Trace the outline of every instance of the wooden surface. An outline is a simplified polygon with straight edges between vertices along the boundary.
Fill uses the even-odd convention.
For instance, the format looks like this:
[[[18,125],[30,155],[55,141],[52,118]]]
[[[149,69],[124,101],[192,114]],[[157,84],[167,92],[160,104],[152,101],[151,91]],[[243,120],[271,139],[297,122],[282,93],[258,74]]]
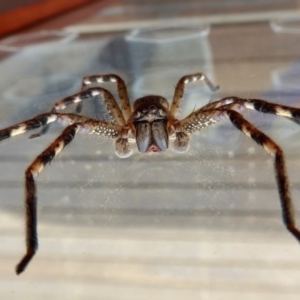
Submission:
[[[3,11],[0,10],[0,20],[1,24],[0,29],[0,36],[2,36],[14,33],[25,28],[54,17],[60,14],[66,13],[70,10],[83,6],[95,0],[74,0],[70,1],[64,0],[65,1],[57,0],[44,0],[42,1],[37,1],[26,4],[20,2],[18,6],[15,2],[12,9],[10,9]]]

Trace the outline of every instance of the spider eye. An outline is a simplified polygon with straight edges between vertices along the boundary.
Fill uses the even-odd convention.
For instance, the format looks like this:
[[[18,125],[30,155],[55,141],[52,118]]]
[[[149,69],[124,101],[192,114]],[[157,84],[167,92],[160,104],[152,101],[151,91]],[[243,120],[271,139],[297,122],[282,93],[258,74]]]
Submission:
[[[157,107],[153,105],[150,105],[148,111],[153,114],[157,113]]]
[[[159,115],[164,117],[165,115],[166,117],[166,112],[162,109],[159,109]]]
[[[135,119],[137,119],[141,117],[141,112],[139,111],[137,111],[134,116]]]

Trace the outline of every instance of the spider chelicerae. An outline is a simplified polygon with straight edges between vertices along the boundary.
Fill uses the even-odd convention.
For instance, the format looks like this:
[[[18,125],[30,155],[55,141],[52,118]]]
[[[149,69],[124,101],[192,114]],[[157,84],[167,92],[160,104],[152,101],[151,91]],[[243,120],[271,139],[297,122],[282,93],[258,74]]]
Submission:
[[[292,235],[300,242],[300,232],[295,223],[293,207],[285,165],[283,151],[274,141],[246,120],[240,113],[243,109],[249,109],[264,113],[279,115],[300,124],[300,108],[296,108],[272,103],[259,99],[248,99],[236,97],[226,97],[208,104],[194,111],[189,115],[181,120],[178,119],[179,111],[182,104],[185,89],[187,84],[198,81],[204,81],[211,91],[219,89],[202,73],[196,73],[181,77],[176,86],[173,99],[170,107],[166,98],[158,95],[149,95],[138,99],[130,106],[126,85],[122,78],[115,74],[97,75],[84,77],[82,81],[82,88],[80,92],[57,102],[50,112],[38,115],[31,119],[1,130],[0,135],[1,140],[41,127],[40,133],[32,134],[31,139],[46,134],[51,122],[59,122],[67,125],[58,138],[45,149],[31,164],[25,172],[25,200],[26,222],[26,253],[22,259],[16,267],[16,274],[22,273],[38,249],[37,221],[37,204],[36,187],[34,177],[38,175],[47,164],[67,145],[71,142],[77,133],[81,133],[101,136],[114,140],[115,152],[118,157],[125,158],[133,154],[128,140],[135,140],[139,153],[161,152],[167,150],[169,146],[169,138],[175,138],[172,147],[175,152],[186,152],[189,147],[190,135],[195,132],[225,119],[229,119],[233,125],[260,145],[273,157],[275,174],[282,212],[283,222]],[[103,101],[110,116],[111,122],[93,119],[80,115],[83,101],[94,97],[99,96]],[[109,90],[100,87],[90,87],[96,85],[100,85],[108,82],[113,83],[117,86],[120,107]],[[76,104],[76,113],[66,113],[58,112],[71,104]]]

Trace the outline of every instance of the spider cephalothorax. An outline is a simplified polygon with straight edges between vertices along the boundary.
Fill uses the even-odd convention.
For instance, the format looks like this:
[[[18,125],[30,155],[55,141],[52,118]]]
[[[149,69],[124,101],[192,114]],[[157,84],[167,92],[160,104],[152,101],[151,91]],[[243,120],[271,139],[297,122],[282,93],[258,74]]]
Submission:
[[[23,122],[4,129],[0,131],[0,141],[36,128],[43,127],[40,132],[31,136],[31,138],[40,136],[46,133],[50,123],[57,121],[67,126],[58,138],[37,157],[25,172],[25,184],[26,232],[26,253],[16,268],[17,274],[23,272],[35,253],[38,245],[37,226],[37,206],[36,189],[34,177],[43,170],[44,166],[50,162],[65,146],[71,142],[77,133],[97,135],[111,139],[115,141],[115,151],[118,156],[124,158],[132,154],[132,150],[128,140],[134,139],[139,152],[144,153],[165,151],[169,145],[169,137],[174,137],[173,149],[178,152],[184,152],[188,150],[190,137],[191,134],[224,119],[229,119],[232,124],[264,148],[274,159],[274,167],[279,195],[281,203],[283,221],[286,227],[300,243],[300,232],[295,223],[292,200],[290,194],[288,179],[286,172],[283,151],[274,141],[243,118],[239,111],[245,108],[265,113],[274,114],[285,117],[299,124],[300,109],[283,105],[275,104],[259,99],[247,99],[236,97],[226,97],[217,101],[211,102],[197,110],[181,120],[178,119],[179,111],[181,106],[186,85],[192,82],[203,80],[212,91],[219,89],[202,72],[184,76],[179,80],[175,88],[173,100],[170,107],[167,100],[161,96],[150,95],[138,99],[130,106],[127,90],[123,79],[114,74],[98,75],[85,77],[82,82],[82,91],[74,95],[65,98],[57,102],[49,113],[42,114]],[[80,115],[83,101],[94,97],[99,96],[104,102],[112,122],[92,119]],[[107,82],[111,82],[117,85],[120,107],[109,91],[101,87],[90,88],[91,84],[103,84]],[[71,104],[76,104],[76,114],[58,112]]]

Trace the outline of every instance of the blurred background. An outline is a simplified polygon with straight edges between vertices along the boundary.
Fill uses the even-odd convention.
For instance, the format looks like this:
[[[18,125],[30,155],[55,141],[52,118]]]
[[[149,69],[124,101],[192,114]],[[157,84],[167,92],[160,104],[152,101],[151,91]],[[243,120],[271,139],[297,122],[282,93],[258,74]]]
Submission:
[[[54,124],[46,136],[29,141],[30,132],[0,143],[0,298],[5,299],[183,299],[300,299],[300,245],[283,226],[271,157],[261,148],[225,121],[193,135],[190,150],[185,154],[176,154],[169,150],[162,154],[140,155],[134,146],[134,155],[127,159],[115,157],[113,143],[96,137],[78,136],[37,179],[39,232],[40,249],[25,272],[18,277],[14,273],[15,266],[24,253],[24,170],[61,132],[62,126]],[[0,46],[0,129],[50,110],[56,101],[80,90],[82,76],[109,73],[119,74],[126,81],[131,101],[148,94],[159,94],[172,101],[175,84],[184,75],[201,71],[222,88],[214,94],[200,82],[187,87],[180,119],[211,101],[226,96],[262,98],[272,102],[300,107],[300,38],[299,1],[289,0],[263,1],[114,1],[47,1],[0,2],[1,41]],[[246,111],[244,116],[276,141],[285,152],[296,216],[300,225],[299,142],[299,125],[282,118]],[[84,115],[106,120],[107,114],[99,98],[84,102]],[[117,96],[114,84],[107,87]]]

